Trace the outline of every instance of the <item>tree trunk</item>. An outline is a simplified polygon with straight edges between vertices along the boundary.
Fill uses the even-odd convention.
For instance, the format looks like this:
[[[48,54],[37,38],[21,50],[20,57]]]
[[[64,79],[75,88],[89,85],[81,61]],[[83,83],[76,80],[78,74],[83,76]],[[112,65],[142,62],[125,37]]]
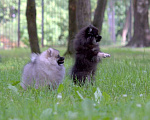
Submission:
[[[77,26],[78,28],[76,29],[80,30],[82,28],[91,24],[91,5],[90,0],[77,0]]]
[[[130,13],[129,17],[130,15],[129,20],[129,28],[128,37],[128,41],[131,40],[132,34],[132,28],[133,24],[132,20],[133,12],[133,7],[132,0],[130,0],[130,6],[129,9]]]
[[[148,15],[149,1],[147,0],[134,0],[133,7],[134,5],[134,34],[132,38],[126,46],[133,47],[146,47],[150,46],[150,33],[148,21]]]
[[[42,0],[41,4],[42,8],[42,21],[41,25],[42,29],[41,34],[42,32],[41,45],[43,48],[44,46],[44,0]]]
[[[125,45],[126,41],[126,37],[128,32],[129,26],[130,13],[130,9],[129,9],[127,10],[126,11],[126,17],[125,21],[122,32],[122,45]]]
[[[108,2],[109,6],[108,11],[108,17],[109,29],[110,35],[112,40],[114,44],[116,43],[116,39],[115,28],[115,14],[114,5],[115,1],[113,0],[109,0],[109,4]]]
[[[95,11],[94,16],[93,24],[97,29],[98,27],[99,33],[101,33],[103,20],[106,6],[107,4],[107,0],[98,0],[97,3],[97,7]]]
[[[74,51],[73,46],[73,41],[77,30],[76,15],[76,0],[69,0],[69,30],[68,45],[67,50],[65,54],[65,56],[68,55],[73,55]]]
[[[21,0],[19,0],[18,3],[18,47],[20,47],[20,10]]]
[[[38,40],[37,33],[36,18],[36,11],[35,4],[35,0],[27,0],[27,7],[26,11],[27,23],[29,38],[29,40],[32,54],[33,53],[40,53],[40,50]]]

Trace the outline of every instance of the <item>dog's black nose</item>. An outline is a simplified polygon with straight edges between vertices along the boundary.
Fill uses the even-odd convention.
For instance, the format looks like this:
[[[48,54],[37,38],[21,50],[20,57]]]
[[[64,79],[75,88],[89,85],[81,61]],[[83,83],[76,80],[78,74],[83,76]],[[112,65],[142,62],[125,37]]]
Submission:
[[[102,38],[103,37],[98,35],[96,38],[96,42],[100,42]]]
[[[99,39],[102,39],[102,36],[98,36]]]
[[[65,58],[64,57],[60,57],[59,60],[63,61]]]

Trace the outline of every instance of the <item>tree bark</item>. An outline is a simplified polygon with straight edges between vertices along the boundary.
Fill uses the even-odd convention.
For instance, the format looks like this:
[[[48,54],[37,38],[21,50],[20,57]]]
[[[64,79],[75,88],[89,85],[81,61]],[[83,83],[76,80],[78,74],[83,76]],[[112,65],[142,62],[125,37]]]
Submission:
[[[38,40],[37,32],[36,19],[36,13],[35,0],[27,0],[27,7],[26,11],[27,23],[29,38],[30,46],[32,54],[33,53],[40,53],[40,50]]]
[[[150,32],[148,20],[148,12],[149,4],[149,0],[134,0],[133,7],[134,5],[134,34],[130,41],[129,42],[126,46],[133,47],[146,47],[150,46]]]
[[[80,30],[82,28],[91,24],[91,5],[90,0],[77,0],[77,26],[78,28],[76,29]]]
[[[20,47],[20,10],[21,0],[19,0],[18,3],[18,47]]]
[[[115,1],[113,0],[109,0],[108,5],[109,3],[108,13],[108,17],[109,29],[110,35],[112,40],[114,44],[116,43],[116,39],[115,28],[115,14],[114,5]]]
[[[129,9],[130,13],[129,17],[130,15],[129,20],[129,26],[128,37],[128,41],[131,40],[132,36],[132,30],[133,22],[132,21],[133,17],[132,19],[133,13],[133,5],[132,0],[130,0],[130,6]]]
[[[93,25],[97,28],[98,28],[99,32],[99,35],[101,33],[103,20],[104,19],[104,15],[107,3],[107,0],[98,0],[97,3],[97,5],[94,15]]]
[[[68,43],[67,52],[66,50],[65,56],[68,55],[73,55],[74,51],[73,46],[73,41],[77,30],[76,15],[76,0],[69,0],[69,8],[68,6],[69,10],[69,30]]]
[[[130,13],[130,9],[129,8],[126,12],[126,17],[125,21],[122,32],[122,45],[125,45],[126,41],[126,37],[128,32],[129,26]]]
[[[44,0],[42,0],[41,4],[42,8],[42,21],[41,25],[42,29],[41,31],[42,35],[41,42],[41,46],[44,47]]]

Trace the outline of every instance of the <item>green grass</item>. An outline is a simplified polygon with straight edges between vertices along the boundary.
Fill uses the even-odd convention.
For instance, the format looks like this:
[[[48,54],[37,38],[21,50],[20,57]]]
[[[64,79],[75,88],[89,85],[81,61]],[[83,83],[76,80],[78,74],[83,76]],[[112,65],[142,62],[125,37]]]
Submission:
[[[102,59],[102,63],[99,64],[98,69],[96,75],[96,85],[92,86],[91,85],[80,87],[73,85],[72,81],[69,77],[68,72],[71,67],[73,62],[71,58],[66,58],[65,62],[66,72],[66,76],[63,82],[64,83],[59,86],[58,90],[50,91],[44,88],[36,90],[32,89],[25,91],[21,88],[19,82],[20,82],[22,70],[24,65],[29,61],[30,53],[30,49],[18,49],[5,51],[1,50],[0,53],[2,59],[0,63],[0,120],[65,120],[69,120],[73,119],[78,120],[139,120],[150,120],[150,113],[149,115],[150,108],[150,56],[150,48],[142,49],[116,48],[110,48],[106,47],[101,50],[111,54],[111,58]],[[61,51],[61,56],[66,50],[62,48],[55,48]],[[98,92],[99,90],[98,99],[96,99],[94,93]],[[56,98],[61,92],[62,98]]]

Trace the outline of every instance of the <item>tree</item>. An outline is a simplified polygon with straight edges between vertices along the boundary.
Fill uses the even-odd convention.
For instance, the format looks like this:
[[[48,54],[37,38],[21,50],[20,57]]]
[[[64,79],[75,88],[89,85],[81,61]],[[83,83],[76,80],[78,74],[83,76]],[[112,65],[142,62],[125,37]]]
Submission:
[[[133,1],[134,17],[134,34],[133,36],[126,46],[133,47],[146,47],[150,46],[150,31],[148,21],[148,12],[149,4],[149,0],[135,0]]]
[[[27,18],[27,25],[29,37],[29,40],[32,54],[33,53],[40,53],[40,50],[38,42],[37,30],[36,21],[36,13],[35,0],[27,0],[26,16]]]
[[[103,20],[106,7],[107,3],[107,0],[98,0],[97,2],[97,6],[95,10],[94,16],[93,25],[99,29],[99,33],[101,33]]]
[[[79,30],[84,27],[90,24],[91,24],[91,5],[90,0],[77,0],[77,10],[76,8],[77,12],[77,29]]]
[[[69,30],[68,45],[67,50],[65,54],[66,55],[73,55],[74,51],[73,46],[73,40],[77,30],[76,17],[76,0],[69,0]]]
[[[69,32],[68,47],[66,52],[65,55],[73,55],[74,53],[73,42],[75,35],[77,32],[77,31],[86,26],[90,24],[91,24],[91,5],[90,0],[69,0]]]
[[[115,28],[115,11],[114,7],[115,1],[113,0],[109,0],[108,6],[109,5],[108,13],[108,17],[109,29],[110,35],[113,42],[114,43],[116,43],[116,39]]]
[[[125,21],[122,32],[122,45],[125,45],[126,41],[126,37],[128,32],[129,26],[130,13],[130,9],[129,8],[126,12],[126,16]]]

